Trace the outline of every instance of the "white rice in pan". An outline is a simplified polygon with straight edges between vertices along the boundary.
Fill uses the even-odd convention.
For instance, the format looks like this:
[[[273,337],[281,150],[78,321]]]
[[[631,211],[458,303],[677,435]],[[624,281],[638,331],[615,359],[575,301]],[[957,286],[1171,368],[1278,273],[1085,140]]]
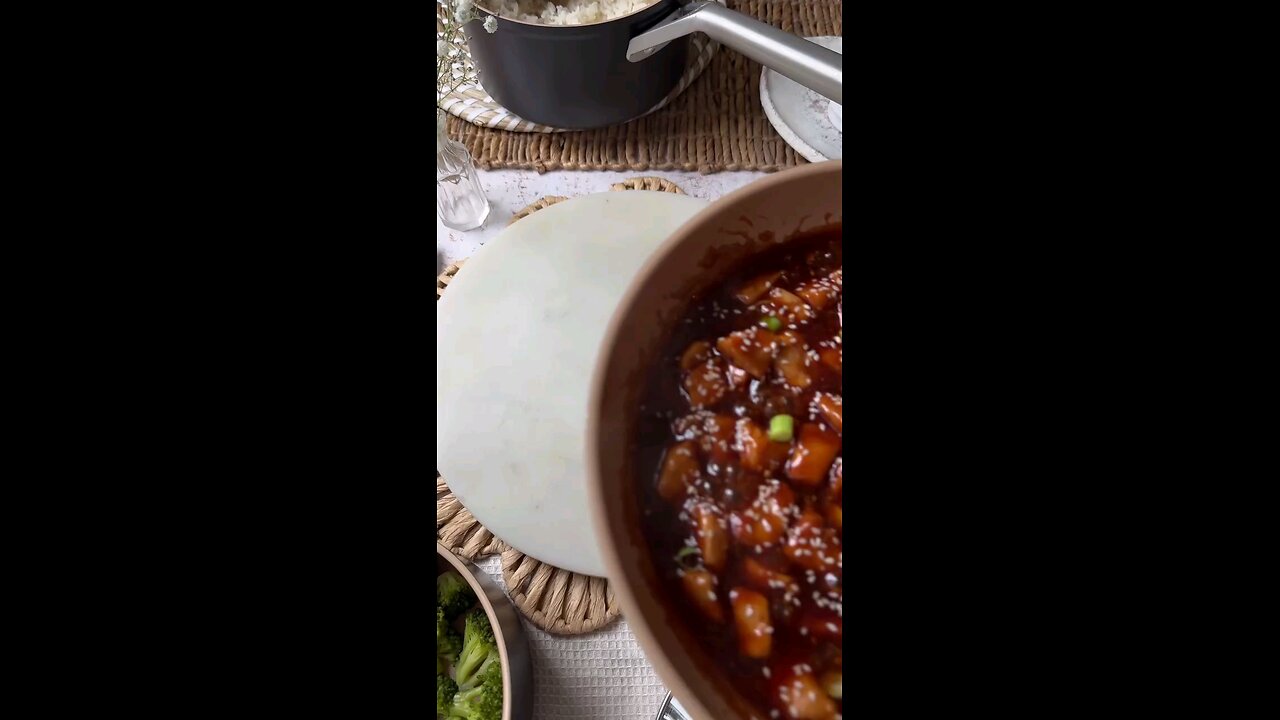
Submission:
[[[549,25],[573,25],[594,23],[621,17],[637,12],[659,0],[553,0],[481,0],[478,5],[495,10],[499,15],[521,21]]]

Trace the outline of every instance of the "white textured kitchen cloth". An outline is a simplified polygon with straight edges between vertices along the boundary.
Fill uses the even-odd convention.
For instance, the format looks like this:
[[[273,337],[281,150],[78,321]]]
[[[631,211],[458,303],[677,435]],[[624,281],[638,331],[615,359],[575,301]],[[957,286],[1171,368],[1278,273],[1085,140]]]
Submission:
[[[624,617],[593,633],[574,636],[551,635],[537,628],[522,617],[521,621],[529,642],[534,673],[534,701],[533,720],[654,720],[667,691],[644,656]],[[477,566],[505,589],[499,556],[478,560]]]

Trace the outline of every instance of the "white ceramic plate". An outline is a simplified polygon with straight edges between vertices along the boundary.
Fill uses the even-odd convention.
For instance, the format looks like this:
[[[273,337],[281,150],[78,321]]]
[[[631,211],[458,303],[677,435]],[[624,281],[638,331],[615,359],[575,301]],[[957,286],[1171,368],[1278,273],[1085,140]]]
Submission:
[[[765,67],[761,79],[761,101],[767,118],[788,144],[811,163],[842,158],[842,132],[832,122],[828,115],[829,100],[815,92]],[[842,54],[842,37],[821,36],[807,39]]]
[[[706,205],[704,201],[668,193],[624,191],[574,198],[538,211],[504,230],[467,261],[437,303],[437,468],[459,500],[489,530],[515,548],[543,562],[578,573],[604,577],[604,568],[592,531],[585,486],[583,455],[588,388],[605,327],[630,279],[661,242]]]

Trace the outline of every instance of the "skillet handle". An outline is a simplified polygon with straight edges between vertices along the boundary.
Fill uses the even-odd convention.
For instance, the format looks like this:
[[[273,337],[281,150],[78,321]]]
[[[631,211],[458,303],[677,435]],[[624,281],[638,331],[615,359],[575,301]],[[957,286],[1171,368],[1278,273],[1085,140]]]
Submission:
[[[703,0],[685,6],[659,25],[631,40],[627,52],[627,59],[632,62],[639,62],[677,38],[696,32],[702,32],[721,43],[842,105],[842,55],[821,46],[729,9],[715,2]]]

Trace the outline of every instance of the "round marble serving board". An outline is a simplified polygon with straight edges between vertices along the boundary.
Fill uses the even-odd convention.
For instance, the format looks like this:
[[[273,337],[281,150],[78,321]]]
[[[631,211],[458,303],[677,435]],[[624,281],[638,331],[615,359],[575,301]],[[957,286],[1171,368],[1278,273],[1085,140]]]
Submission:
[[[509,227],[467,260],[465,272],[447,271],[437,286],[437,468],[458,502],[486,530],[514,548],[550,565],[586,576],[604,577],[604,568],[592,533],[582,464],[587,391],[606,324],[630,279],[656,247],[706,203],[674,192],[640,191],[601,193],[567,200],[543,208]],[[472,544],[475,551],[500,547],[483,537]]]
[[[836,127],[828,113],[830,101],[816,92],[765,67],[761,75],[760,92],[762,106],[770,123],[793,149],[812,163],[842,158],[842,129]],[[842,37],[822,36],[806,39],[842,54]]]

